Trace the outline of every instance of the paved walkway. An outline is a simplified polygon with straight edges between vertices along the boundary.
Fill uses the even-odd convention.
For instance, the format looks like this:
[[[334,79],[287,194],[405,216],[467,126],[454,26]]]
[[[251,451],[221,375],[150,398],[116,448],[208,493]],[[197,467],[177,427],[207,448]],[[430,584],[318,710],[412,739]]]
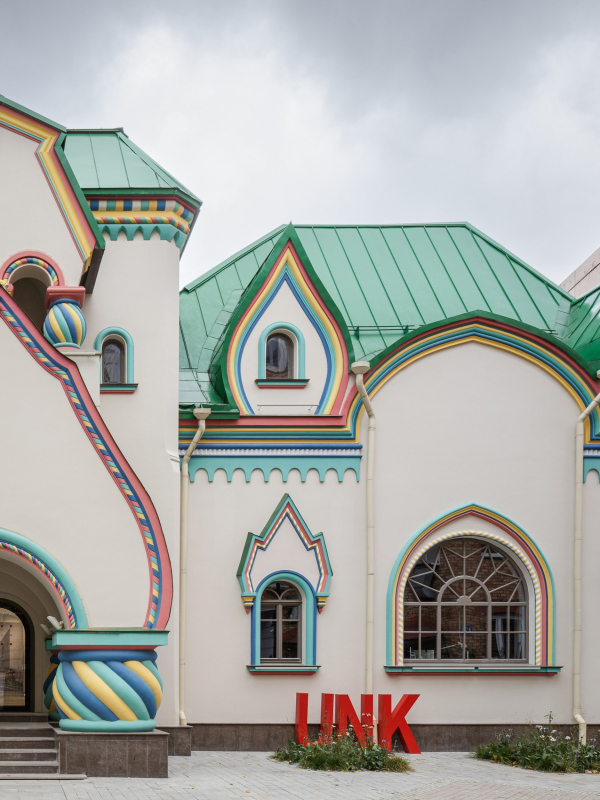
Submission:
[[[355,774],[311,772],[270,760],[267,753],[195,752],[190,758],[178,757],[170,759],[170,777],[166,779],[105,779],[95,778],[77,782],[43,781],[5,781],[0,784],[0,800],[261,800],[450,800],[600,800],[600,775],[549,775],[477,761],[461,753],[430,753],[409,757],[415,771],[409,774],[359,773]]]

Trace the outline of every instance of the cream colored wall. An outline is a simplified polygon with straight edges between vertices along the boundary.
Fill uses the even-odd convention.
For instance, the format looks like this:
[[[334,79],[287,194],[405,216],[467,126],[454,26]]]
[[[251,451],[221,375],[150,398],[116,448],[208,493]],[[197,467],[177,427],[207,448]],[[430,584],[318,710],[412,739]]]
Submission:
[[[326,354],[318,333],[293,294],[287,284],[283,284],[249,336],[241,359],[240,370],[243,386],[250,404],[256,414],[313,414],[318,406],[324,388],[327,372]],[[284,321],[295,325],[304,334],[306,353],[306,377],[310,380],[305,388],[283,389],[259,389],[255,382],[258,377],[258,344],[261,333],[272,324]]]
[[[132,394],[100,394],[100,412],[124,455],[151,497],[161,522],[172,564],[175,593],[169,624],[169,645],[158,650],[158,664],[165,686],[164,699],[157,718],[164,725],[177,724],[176,681],[178,659],[177,624],[177,608],[179,521],[178,391],[178,327],[179,305],[178,285],[179,251],[175,244],[160,240],[157,233],[147,242],[139,235],[129,243],[122,234],[116,242],[108,241],[93,294],[87,296],[84,308],[88,329],[84,347],[91,348],[98,333],[106,327],[118,326],[128,331],[134,342],[136,391]],[[136,624],[144,623],[141,617]]]
[[[551,710],[558,722],[571,723],[573,491],[575,402],[554,378],[524,359],[492,347],[471,343],[443,350],[419,360],[390,380],[372,399],[377,416],[375,521],[376,559],[375,693],[391,693],[396,700],[404,691],[422,694],[409,716],[412,721],[433,723],[542,721]],[[189,654],[188,719],[192,722],[252,723],[293,721],[296,691],[310,692],[310,721],[318,721],[320,692],[349,693],[357,704],[364,684],[365,486],[348,474],[341,485],[331,471],[322,485],[313,471],[304,485],[294,471],[285,485],[276,471],[267,484],[256,471],[248,485],[239,471],[228,485],[223,472],[217,472],[212,485],[201,470],[190,490]],[[564,668],[557,676],[391,676],[384,673],[386,592],[392,567],[403,546],[419,529],[448,510],[475,501],[512,519],[536,541],[552,569],[557,600],[556,663]],[[250,647],[250,617],[243,611],[236,571],[248,530],[259,534],[285,491],[289,492],[312,532],[324,531],[333,570],[331,597],[317,621],[317,661],[322,670],[314,676],[250,676],[247,671]],[[600,486],[585,488],[586,511],[584,597],[584,716],[600,721],[600,702],[594,685],[599,646],[593,625],[600,592],[595,574],[600,549],[594,529],[600,508]],[[361,422],[361,441],[366,442],[366,417]]]
[[[0,126],[0,172],[2,179],[0,186],[0,217],[2,221],[2,235],[0,239],[0,266],[12,255],[26,250],[39,251],[51,257],[59,264],[68,285],[79,285],[83,264],[62,214],[35,153],[38,143]]]
[[[84,603],[90,627],[143,625],[149,596],[149,577],[146,556],[138,527],[126,502],[85,434],[59,382],[42,368],[4,323],[0,323],[0,367],[5,378],[0,395],[0,450],[4,467],[0,484],[0,527],[21,534],[44,548],[60,562],[75,583]]]

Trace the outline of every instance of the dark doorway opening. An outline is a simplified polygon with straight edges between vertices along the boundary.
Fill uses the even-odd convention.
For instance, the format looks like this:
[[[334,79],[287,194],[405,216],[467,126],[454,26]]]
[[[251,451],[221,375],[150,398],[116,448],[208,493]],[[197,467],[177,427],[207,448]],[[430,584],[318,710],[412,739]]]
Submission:
[[[22,608],[13,602],[0,598],[0,713],[4,711],[31,711],[31,687],[33,640],[33,628],[30,618]]]
[[[16,303],[25,313],[37,328],[41,332],[47,312],[45,307],[46,291],[46,286],[40,281],[32,277],[25,277],[16,281],[14,285],[13,298]]]

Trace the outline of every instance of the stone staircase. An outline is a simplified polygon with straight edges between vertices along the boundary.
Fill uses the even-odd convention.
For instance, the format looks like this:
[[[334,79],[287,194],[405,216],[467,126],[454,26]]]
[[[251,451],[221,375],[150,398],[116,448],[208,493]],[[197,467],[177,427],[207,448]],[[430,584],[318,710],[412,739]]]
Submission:
[[[73,775],[59,774],[59,766],[57,744],[53,729],[46,714],[22,713],[6,713],[0,715],[0,780],[28,779],[47,780],[85,779],[86,775]]]

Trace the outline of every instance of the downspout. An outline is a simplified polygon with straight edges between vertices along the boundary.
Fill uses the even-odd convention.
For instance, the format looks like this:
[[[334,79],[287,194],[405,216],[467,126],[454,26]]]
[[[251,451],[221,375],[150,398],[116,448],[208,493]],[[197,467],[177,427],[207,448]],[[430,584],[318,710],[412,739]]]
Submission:
[[[600,403],[600,394],[598,394],[577,419],[575,437],[576,450],[575,457],[575,507],[574,530],[574,565],[573,569],[574,587],[574,625],[573,648],[573,716],[579,726],[579,740],[586,743],[587,724],[581,713],[581,664],[582,642],[582,566],[583,508],[584,454],[584,425],[585,421]]]
[[[198,421],[198,428],[182,460],[180,478],[181,482],[180,491],[180,575],[179,598],[179,725],[188,725],[184,708],[185,692],[186,614],[187,579],[187,545],[189,474],[189,461],[206,428],[206,419],[211,413],[211,409],[195,408],[192,412]]]
[[[374,455],[376,418],[369,397],[365,388],[363,376],[371,367],[368,361],[360,361],[352,363],[351,368],[356,377],[356,385],[368,417],[367,451],[366,458],[366,548],[367,552],[366,619],[366,626],[365,683],[365,694],[372,695],[373,691],[374,626]]]

